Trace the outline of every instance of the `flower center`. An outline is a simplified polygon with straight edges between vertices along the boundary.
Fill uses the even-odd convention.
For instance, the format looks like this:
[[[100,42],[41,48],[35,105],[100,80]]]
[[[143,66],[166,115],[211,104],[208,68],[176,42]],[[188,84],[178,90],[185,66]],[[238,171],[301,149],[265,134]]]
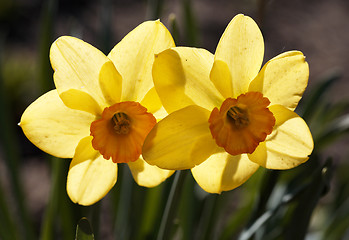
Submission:
[[[114,125],[113,127],[116,133],[119,134],[128,134],[130,130],[131,126],[131,123],[128,116],[124,113],[122,112],[117,112],[119,113],[115,113],[112,118],[112,122]]]
[[[145,138],[156,123],[156,119],[152,114],[147,112],[147,109],[137,102],[127,101],[118,103],[104,109],[101,118],[91,123],[90,132],[93,137],[92,144],[93,148],[101,153],[106,160],[112,158],[112,161],[116,163],[122,163],[135,161],[139,158]]]
[[[227,112],[227,118],[231,120],[236,128],[240,129],[245,127],[248,126],[249,122],[247,111],[244,110],[239,107],[235,106],[232,106]]]
[[[249,92],[245,94],[242,94],[235,99],[231,98],[227,98],[221,105],[220,109],[216,108],[212,110],[209,120],[209,127],[212,135],[218,146],[223,147],[230,155],[237,155],[245,153],[253,153],[256,148],[272,131],[275,124],[275,119],[271,111],[267,108],[270,103],[269,99],[265,97],[259,92]]]

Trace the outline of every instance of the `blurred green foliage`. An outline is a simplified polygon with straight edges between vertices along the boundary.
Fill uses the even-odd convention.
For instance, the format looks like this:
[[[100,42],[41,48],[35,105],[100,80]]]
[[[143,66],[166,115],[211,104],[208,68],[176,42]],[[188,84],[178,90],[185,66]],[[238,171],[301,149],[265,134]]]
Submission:
[[[76,233],[76,237],[75,240],[94,240],[94,235],[91,227],[89,221],[85,218],[81,218],[83,219],[80,219],[77,225]]]

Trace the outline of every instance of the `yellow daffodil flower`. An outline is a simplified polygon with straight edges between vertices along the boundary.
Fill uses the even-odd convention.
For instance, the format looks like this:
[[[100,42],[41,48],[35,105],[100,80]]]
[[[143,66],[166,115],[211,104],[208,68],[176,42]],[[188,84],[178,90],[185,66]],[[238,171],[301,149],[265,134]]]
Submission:
[[[307,85],[309,73],[308,65],[302,53],[298,51],[285,52],[268,61],[260,71],[264,53],[264,44],[262,35],[256,23],[249,17],[240,14],[234,17],[227,27],[220,40],[214,55],[203,49],[184,47],[177,47],[166,50],[157,55],[153,67],[154,85],[165,108],[170,114],[155,125],[147,137],[143,146],[143,156],[148,163],[166,169],[190,169],[197,183],[207,192],[218,193],[236,188],[246,181],[260,166],[271,169],[290,169],[306,161],[313,150],[312,136],[306,123],[294,111]]]
[[[174,172],[146,164],[141,155],[144,139],[156,122],[156,117],[163,117],[165,112],[154,88],[151,72],[155,54],[175,45],[171,35],[160,21],[149,21],[141,24],[121,40],[107,56],[94,47],[83,41],[73,37],[65,36],[59,38],[51,45],[50,58],[54,73],[54,80],[56,88],[40,97],[27,108],[21,118],[20,125],[28,139],[38,147],[51,155],[63,158],[72,158],[67,179],[67,192],[72,201],[84,205],[91,205],[104,197],[115,184],[117,179],[117,163],[127,163],[136,182],[142,186],[153,187],[161,183]]]

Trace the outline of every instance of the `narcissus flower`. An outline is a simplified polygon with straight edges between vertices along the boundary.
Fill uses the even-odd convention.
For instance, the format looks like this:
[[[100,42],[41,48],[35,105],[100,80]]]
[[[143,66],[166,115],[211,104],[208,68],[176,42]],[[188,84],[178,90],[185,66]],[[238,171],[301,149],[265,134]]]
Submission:
[[[69,169],[67,181],[67,192],[72,201],[84,205],[89,205],[96,202],[106,195],[116,182],[117,178],[117,163],[127,163],[136,182],[141,186],[152,187],[159,184],[171,175],[174,171],[164,170],[146,163],[142,157],[142,146],[145,138],[156,122],[156,116],[163,117],[164,110],[154,88],[151,72],[155,54],[170,47],[174,47],[174,42],[170,34],[160,21],[149,21],[143,23],[133,30],[121,41],[117,44],[107,56],[89,44],[76,38],[66,36],[58,38],[51,46],[50,55],[51,64],[54,70],[54,80],[56,88],[40,97],[27,108],[21,118],[20,125],[28,139],[38,147],[49,154],[63,158],[73,158]]]
[[[183,47],[177,47],[166,50],[157,55],[153,67],[154,85],[165,108],[170,114],[154,126],[147,137],[143,147],[143,156],[148,163],[166,169],[190,169],[198,184],[207,192],[218,193],[236,188],[247,180],[260,166],[271,169],[290,169],[306,161],[313,150],[313,140],[307,124],[294,111],[307,85],[309,73],[308,65],[302,53],[298,51],[285,52],[268,61],[260,71],[264,53],[264,44],[262,35],[256,23],[249,17],[240,14],[233,18],[222,35],[214,55],[203,49]]]

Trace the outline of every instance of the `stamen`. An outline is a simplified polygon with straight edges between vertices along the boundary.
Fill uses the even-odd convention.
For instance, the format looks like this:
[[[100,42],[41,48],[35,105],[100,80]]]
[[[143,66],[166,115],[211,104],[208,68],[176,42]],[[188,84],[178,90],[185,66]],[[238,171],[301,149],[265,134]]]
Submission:
[[[113,126],[114,129],[117,134],[124,134],[124,135],[129,133],[131,127],[131,123],[129,118],[126,113],[121,112],[117,112],[119,113],[115,113],[112,118]]]
[[[247,126],[248,126],[249,122],[248,114],[246,110],[241,109],[240,107],[234,106],[227,111],[227,115],[228,119],[232,120],[235,127],[239,129],[241,129]]]

